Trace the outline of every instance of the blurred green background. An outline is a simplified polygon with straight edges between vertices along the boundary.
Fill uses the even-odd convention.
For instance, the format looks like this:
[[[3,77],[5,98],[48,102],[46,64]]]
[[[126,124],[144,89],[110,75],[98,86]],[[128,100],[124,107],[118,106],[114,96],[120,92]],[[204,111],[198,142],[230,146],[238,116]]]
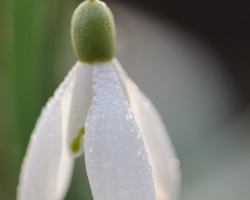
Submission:
[[[26,150],[30,135],[42,108],[57,86],[67,72],[75,61],[70,40],[70,21],[73,10],[79,2],[62,0],[0,0],[0,87],[0,105],[1,109],[0,118],[0,200],[7,200],[15,199],[16,190],[21,163]],[[91,194],[87,192],[87,196]]]
[[[117,56],[128,73],[139,86],[152,100],[160,112],[166,125],[180,159],[183,177],[182,181],[181,200],[208,200],[212,199],[225,200],[248,200],[250,195],[249,187],[250,183],[250,113],[248,83],[250,79],[246,69],[238,66],[245,66],[249,69],[249,40],[244,41],[243,33],[248,33],[245,28],[234,30],[234,26],[222,26],[227,24],[220,20],[219,16],[227,16],[222,0],[214,7],[204,1],[199,1],[204,7],[216,12],[207,13],[202,11],[202,7],[188,10],[185,4],[180,7],[174,3],[179,1],[157,1],[157,5],[152,1],[139,0],[130,2],[120,0],[116,2],[112,1],[107,2],[114,14],[117,25],[118,41]],[[70,35],[70,22],[72,13],[80,1],[76,0],[69,1],[63,0],[0,0],[0,200],[11,200],[15,199],[20,168],[32,130],[43,106],[76,60],[71,46]],[[86,175],[83,156],[77,160],[71,185],[66,200],[92,199]],[[227,14],[233,18],[240,15],[232,15],[230,8]],[[152,2],[156,9],[153,13],[148,7],[153,7]],[[245,19],[249,18],[249,12],[245,12]],[[196,2],[190,2],[191,7],[197,5]],[[242,27],[244,27],[244,21],[240,20]],[[231,69],[237,69],[238,75]],[[207,24],[205,19],[212,19]],[[236,5],[242,5],[240,0]],[[233,3],[231,8],[237,8]]]

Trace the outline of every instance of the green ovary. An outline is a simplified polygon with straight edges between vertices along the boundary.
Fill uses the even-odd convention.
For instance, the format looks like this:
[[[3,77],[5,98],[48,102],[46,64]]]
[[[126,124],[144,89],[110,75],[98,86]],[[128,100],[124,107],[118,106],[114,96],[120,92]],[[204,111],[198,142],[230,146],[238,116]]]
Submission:
[[[80,144],[82,136],[85,134],[85,129],[83,126],[79,131],[77,135],[73,140],[71,144],[71,150],[75,153],[77,153],[80,149]]]
[[[116,46],[116,37],[115,26],[113,16],[110,10],[103,1],[95,0],[86,0],[78,6],[74,13],[72,18],[71,29],[71,35],[73,47],[76,55],[79,61],[89,63],[104,62],[111,61],[115,54]]]

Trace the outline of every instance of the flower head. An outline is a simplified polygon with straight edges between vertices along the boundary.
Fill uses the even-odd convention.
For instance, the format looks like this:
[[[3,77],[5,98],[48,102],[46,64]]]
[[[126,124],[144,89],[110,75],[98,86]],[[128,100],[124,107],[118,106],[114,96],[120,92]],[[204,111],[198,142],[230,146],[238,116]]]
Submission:
[[[72,39],[75,52],[79,60],[58,88],[43,110],[32,134],[21,172],[17,200],[59,200],[63,199],[67,191],[71,178],[75,158],[84,153],[87,172],[94,200],[160,200],[175,199],[178,188],[178,161],[172,146],[160,117],[152,104],[125,73],[118,61],[114,58],[115,46],[115,34],[112,14],[104,3],[97,0],[87,0],[78,7],[73,16],[72,25]],[[173,165],[174,160],[177,164]]]

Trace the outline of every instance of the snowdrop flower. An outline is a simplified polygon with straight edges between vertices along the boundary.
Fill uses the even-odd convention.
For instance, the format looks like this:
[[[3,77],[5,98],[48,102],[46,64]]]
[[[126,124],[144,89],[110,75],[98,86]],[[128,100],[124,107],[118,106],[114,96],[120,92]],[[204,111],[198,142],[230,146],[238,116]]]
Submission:
[[[176,158],[175,153],[165,128],[158,113],[148,98],[144,95],[127,75],[115,57],[115,31],[112,13],[104,3],[98,0],[86,0],[76,10],[72,19],[72,42],[78,61],[51,98],[49,100],[37,122],[31,138],[21,171],[17,197],[18,200],[60,200],[64,198],[70,183],[75,158],[84,153],[87,173],[94,200],[174,200],[178,194],[179,162]]]

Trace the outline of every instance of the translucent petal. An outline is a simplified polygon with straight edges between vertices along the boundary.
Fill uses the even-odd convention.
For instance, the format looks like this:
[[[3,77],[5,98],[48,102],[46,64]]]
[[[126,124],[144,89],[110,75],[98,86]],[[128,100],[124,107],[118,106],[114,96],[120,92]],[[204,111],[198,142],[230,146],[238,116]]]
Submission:
[[[77,72],[73,90],[72,101],[70,111],[69,119],[68,134],[68,138],[67,143],[69,151],[74,157],[76,157],[80,156],[83,152],[83,146],[82,137],[84,133],[85,127],[84,127],[88,111],[91,105],[92,97],[92,78],[93,66],[79,62],[78,63],[79,67]]]
[[[110,63],[103,63],[94,66],[93,73],[93,101],[87,117],[86,126],[86,134],[84,140],[84,149],[87,172],[93,196],[95,200],[155,200],[154,185],[152,179],[152,174],[148,159],[147,153],[144,146],[141,134],[134,120],[133,115],[123,94],[119,83],[112,67]]]
[[[112,64],[116,72],[121,83],[123,89],[129,100],[130,105],[135,117],[137,123],[142,132],[142,133],[146,148],[149,154],[149,160],[152,167],[153,177],[155,186],[156,200],[173,200],[177,199],[180,187],[180,177],[181,175],[179,167],[180,162],[177,158],[171,141],[168,135],[165,127],[162,121],[160,116],[155,108],[149,99],[145,96],[128,76],[119,63],[115,58],[112,62]]]
[[[65,121],[67,117],[71,99],[70,96],[78,65],[75,65],[56,91],[53,97],[51,98],[43,109],[41,115],[38,120],[31,138],[21,171],[17,197],[18,200],[58,200],[62,199],[67,187],[71,176],[73,164],[73,159],[63,147],[63,141],[66,141],[66,132]]]

